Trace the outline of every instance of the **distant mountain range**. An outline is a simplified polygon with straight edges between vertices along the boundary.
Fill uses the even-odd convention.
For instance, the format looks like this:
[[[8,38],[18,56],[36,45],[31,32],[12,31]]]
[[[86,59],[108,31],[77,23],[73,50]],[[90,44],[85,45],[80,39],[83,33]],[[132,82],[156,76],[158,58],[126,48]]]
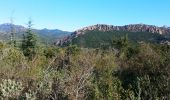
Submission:
[[[47,42],[51,43],[61,39],[64,37],[69,35],[70,34],[72,33],[70,32],[64,31],[56,29],[48,29],[44,28],[46,29],[33,29],[33,32],[37,34],[37,35],[42,41],[43,42]],[[7,23],[3,24],[0,24],[0,40],[6,40],[10,39],[11,28],[12,29],[14,29],[16,38],[20,39],[22,36],[22,34],[26,32],[27,28],[23,27],[25,26],[11,24]]]
[[[70,42],[73,44],[77,44],[81,46],[89,47],[89,44],[91,48],[92,47],[96,44],[98,44],[98,47],[100,43],[111,44],[110,43],[112,41],[113,37],[120,37],[126,34],[128,34],[130,41],[135,42],[139,42],[144,41],[158,43],[165,41],[169,41],[170,39],[170,28],[165,26],[161,27],[153,26],[155,25],[138,24],[134,24],[122,26],[116,26],[110,25],[98,24],[96,25],[85,27],[81,29],[77,30],[71,34],[71,35],[64,38],[56,43],[57,45],[61,45],[66,44]],[[107,42],[109,41],[109,43]],[[96,45],[95,47],[97,47]]]
[[[79,29],[74,32],[69,32],[56,29],[50,30],[52,29],[33,29],[33,32],[35,32],[41,41],[42,42],[47,43],[47,42],[51,44],[55,43],[57,45],[61,45],[69,43],[76,44],[80,46],[89,47],[97,47],[102,43],[106,44],[110,44],[114,36],[114,38],[115,38],[123,36],[127,33],[131,42],[138,42],[143,41],[157,43],[162,43],[162,41],[170,41],[170,27],[162,26],[164,27],[158,27],[153,25],[139,24],[134,24],[122,26],[117,26],[101,24],[96,24],[98,25],[94,25],[82,28],[83,29]],[[23,34],[27,31],[26,30],[28,29],[23,26],[19,25],[15,25],[7,23],[5,24],[1,24],[0,27],[0,40],[2,40],[9,41],[10,37],[11,29],[13,28],[15,31],[15,37],[16,35],[17,40],[20,40],[21,39]]]

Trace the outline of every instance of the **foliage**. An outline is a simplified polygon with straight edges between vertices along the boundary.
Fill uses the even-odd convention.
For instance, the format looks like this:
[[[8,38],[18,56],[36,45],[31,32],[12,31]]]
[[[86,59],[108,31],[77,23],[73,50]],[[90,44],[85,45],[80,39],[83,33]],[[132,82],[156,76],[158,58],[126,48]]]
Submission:
[[[33,91],[29,90],[26,94],[25,92],[25,96],[27,100],[36,100],[36,95],[37,93]]]
[[[22,83],[21,82],[17,82],[13,80],[7,79],[3,79],[0,85],[1,98],[5,98],[3,99],[8,98],[18,98],[23,89]]]
[[[56,55],[59,51],[59,49],[55,47],[49,47],[44,50],[44,54],[46,57],[47,58],[52,58],[56,56]]]
[[[102,31],[94,30],[92,31],[87,31],[85,34],[81,35],[77,36],[79,37],[73,38],[73,39],[71,43],[74,45],[74,44],[80,46],[80,47],[91,48],[102,48],[104,46],[108,47],[112,46],[112,41],[115,40],[119,39],[119,37],[122,37],[126,35],[127,33],[129,40],[129,42],[134,45],[138,43],[139,42],[154,43],[158,43],[163,40],[167,40],[166,39],[163,35],[158,34],[154,33],[156,34],[145,32],[134,32],[118,31],[108,31],[104,32]]]
[[[74,45],[70,45],[66,47],[62,47],[46,46],[40,44],[39,47],[33,47],[28,46],[28,48],[34,49],[35,53],[31,60],[26,58],[30,57],[24,54],[23,48],[17,47],[12,47],[5,43],[0,43],[0,80],[1,78],[0,87],[0,93],[1,99],[44,100],[109,100],[150,100],[155,99],[166,100],[170,99],[170,73],[169,75],[170,67],[170,46],[166,45],[147,43],[142,43],[135,45],[130,43],[130,41],[126,35],[125,35],[114,40],[114,45],[103,45],[107,47],[104,50],[102,47],[97,49],[88,48],[84,48]],[[23,43],[26,43],[26,39],[24,39]],[[31,51],[26,53],[32,53]]]
[[[36,45],[36,40],[37,42],[36,36],[32,31],[31,26],[32,28],[32,23],[30,20],[28,23],[28,28],[26,34],[27,35],[23,34],[23,39],[21,47],[25,56],[26,56],[30,59],[33,59],[34,55],[35,57],[36,51],[35,52]]]

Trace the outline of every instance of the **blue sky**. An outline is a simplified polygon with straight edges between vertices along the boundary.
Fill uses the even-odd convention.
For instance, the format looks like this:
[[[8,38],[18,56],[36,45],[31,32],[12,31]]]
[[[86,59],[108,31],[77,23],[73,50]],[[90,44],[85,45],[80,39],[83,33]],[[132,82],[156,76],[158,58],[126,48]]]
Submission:
[[[14,24],[26,25],[27,22],[30,16],[32,18],[34,25],[33,27],[36,28],[40,29],[44,28],[55,29],[59,29],[69,31],[73,31],[80,28],[91,25],[98,24],[124,25],[129,24],[136,24],[140,23],[156,25],[161,26],[165,25],[170,26],[170,0],[0,0],[0,24],[10,22],[10,19],[11,13],[14,18]]]

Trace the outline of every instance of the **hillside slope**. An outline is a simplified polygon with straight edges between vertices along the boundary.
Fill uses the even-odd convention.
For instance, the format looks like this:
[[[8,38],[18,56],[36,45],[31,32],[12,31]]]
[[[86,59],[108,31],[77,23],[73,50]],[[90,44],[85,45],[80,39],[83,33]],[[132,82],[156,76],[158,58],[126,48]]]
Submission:
[[[87,31],[84,35],[80,35],[77,37],[72,39],[71,42],[73,44],[75,44],[82,47],[88,47],[95,48],[99,47],[103,45],[108,45],[109,47],[112,43],[112,41],[126,35],[127,33],[130,42],[132,43],[145,42],[156,43],[160,43],[162,41],[166,41],[167,39],[163,36],[159,34],[155,34],[147,32],[134,32],[118,31],[110,31],[104,32],[96,30],[92,30],[94,31]]]
[[[101,25],[97,24],[99,25],[95,25],[83,28],[76,31],[70,35],[71,36],[66,37],[57,44],[61,45],[65,45],[69,43],[75,44],[79,46],[86,47],[90,47],[94,48],[99,47],[102,45],[111,45],[112,41],[126,35],[127,34],[131,43],[146,42],[155,43],[159,43],[170,40],[170,29],[165,27],[159,27],[151,25],[139,24],[130,25],[120,26],[105,25]]]

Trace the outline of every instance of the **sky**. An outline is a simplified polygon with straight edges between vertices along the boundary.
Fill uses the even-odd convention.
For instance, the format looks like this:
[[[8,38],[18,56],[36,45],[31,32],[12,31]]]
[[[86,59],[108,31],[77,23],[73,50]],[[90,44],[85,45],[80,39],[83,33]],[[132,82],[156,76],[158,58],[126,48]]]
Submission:
[[[9,23],[12,16],[13,20],[14,20],[14,24],[26,26],[26,24],[30,17],[34,25],[33,28],[41,29],[45,28],[52,29],[60,29],[66,31],[73,31],[86,26],[98,24],[121,25],[133,24],[137,24],[141,23],[146,24],[161,26],[165,25],[170,26],[170,0],[0,0],[0,24],[5,23]]]

